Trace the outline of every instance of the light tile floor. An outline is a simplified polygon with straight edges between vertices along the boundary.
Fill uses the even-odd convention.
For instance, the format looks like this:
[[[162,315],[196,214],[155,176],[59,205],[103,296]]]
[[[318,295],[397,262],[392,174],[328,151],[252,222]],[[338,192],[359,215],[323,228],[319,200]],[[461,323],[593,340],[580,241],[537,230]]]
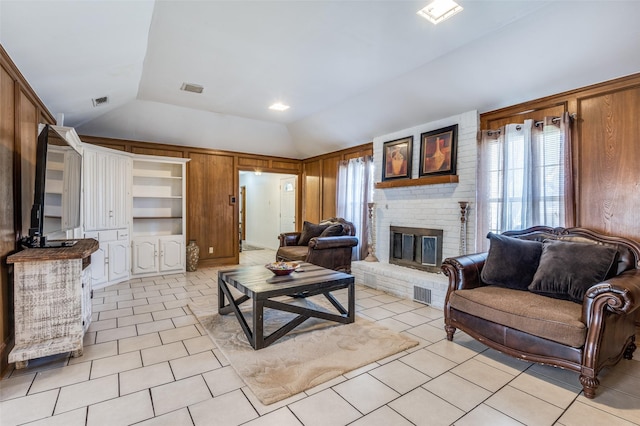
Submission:
[[[446,341],[442,325],[442,311],[358,285],[356,293],[358,314],[421,341],[419,346],[346,374],[305,392],[268,406],[263,406],[245,385],[206,334],[186,306],[191,300],[213,296],[217,291],[217,268],[200,268],[197,272],[132,280],[94,292],[93,321],[86,336],[84,355],[78,358],[55,356],[32,361],[27,369],[9,371],[0,382],[0,426],[21,424],[38,425],[228,425],[277,426],[300,425],[505,425],[640,425],[640,360],[623,360],[615,367],[601,373],[601,385],[594,400],[588,400],[582,394],[576,373],[516,360],[489,349],[462,333],[457,333],[453,343]],[[245,265],[264,264],[275,257],[269,249],[242,252],[241,263]]]

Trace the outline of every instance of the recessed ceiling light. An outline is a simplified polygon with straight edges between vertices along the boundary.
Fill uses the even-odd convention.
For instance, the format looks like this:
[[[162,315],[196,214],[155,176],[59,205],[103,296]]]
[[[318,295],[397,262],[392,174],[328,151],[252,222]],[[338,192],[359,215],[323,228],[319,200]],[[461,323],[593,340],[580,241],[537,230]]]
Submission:
[[[198,93],[202,93],[204,88],[200,85],[188,83],[183,83],[180,89],[181,90],[189,92]]]
[[[437,24],[449,18],[463,10],[464,9],[453,0],[435,0],[417,12],[418,15],[423,17],[434,24]]]
[[[284,111],[290,108],[290,106],[279,102],[277,102],[268,107],[270,108],[269,109],[277,111]]]

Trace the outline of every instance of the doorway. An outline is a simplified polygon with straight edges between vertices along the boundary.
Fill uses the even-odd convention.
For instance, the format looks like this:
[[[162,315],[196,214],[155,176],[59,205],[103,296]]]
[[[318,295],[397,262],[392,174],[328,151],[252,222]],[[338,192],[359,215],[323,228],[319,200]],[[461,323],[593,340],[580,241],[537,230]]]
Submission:
[[[239,234],[241,251],[255,249],[277,249],[279,245],[278,235],[282,232],[293,232],[296,228],[296,213],[297,175],[270,173],[259,173],[244,171],[240,171],[239,180],[240,203],[239,208]]]
[[[295,231],[295,212],[296,190],[296,177],[286,177],[280,179],[280,233],[292,232]]]

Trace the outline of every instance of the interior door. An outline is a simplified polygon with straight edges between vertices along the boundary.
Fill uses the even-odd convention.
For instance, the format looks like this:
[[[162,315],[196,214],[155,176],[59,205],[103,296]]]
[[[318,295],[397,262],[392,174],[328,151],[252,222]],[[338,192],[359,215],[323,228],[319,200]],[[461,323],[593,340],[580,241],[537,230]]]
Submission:
[[[280,181],[280,233],[295,231],[295,218],[296,186],[296,177],[290,177],[288,178],[282,178]]]

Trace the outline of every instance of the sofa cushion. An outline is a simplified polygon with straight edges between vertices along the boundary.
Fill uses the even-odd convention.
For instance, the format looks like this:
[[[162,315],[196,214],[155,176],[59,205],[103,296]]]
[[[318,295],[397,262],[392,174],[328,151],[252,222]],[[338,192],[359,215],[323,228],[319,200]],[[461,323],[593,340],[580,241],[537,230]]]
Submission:
[[[344,227],[340,224],[335,224],[327,227],[319,236],[320,237],[340,236],[344,235],[343,228]]]
[[[542,251],[543,246],[541,242],[521,239],[495,234],[490,232],[487,236],[490,241],[490,247],[486,261],[481,272],[481,278],[487,284],[522,290],[526,290],[531,283],[536,272]]]
[[[473,289],[456,290],[450,294],[449,301],[451,308],[536,336],[576,348],[583,346],[586,338],[586,325],[581,322],[582,306],[571,301],[555,299],[533,293],[514,290],[496,286],[486,286]]]
[[[300,237],[298,241],[298,245],[303,246],[307,246],[310,239],[316,237],[320,236],[322,232],[330,226],[330,224],[321,224],[323,225],[315,224],[304,220],[303,228]]]
[[[290,261],[305,261],[309,250],[308,246],[283,246],[278,249],[276,256],[279,260],[281,258]]]
[[[617,252],[615,248],[597,244],[570,242],[551,240],[544,240],[543,249],[538,268],[530,285],[529,290],[536,293],[560,299],[572,300],[581,304],[587,290],[592,286],[604,280],[616,258]]]

